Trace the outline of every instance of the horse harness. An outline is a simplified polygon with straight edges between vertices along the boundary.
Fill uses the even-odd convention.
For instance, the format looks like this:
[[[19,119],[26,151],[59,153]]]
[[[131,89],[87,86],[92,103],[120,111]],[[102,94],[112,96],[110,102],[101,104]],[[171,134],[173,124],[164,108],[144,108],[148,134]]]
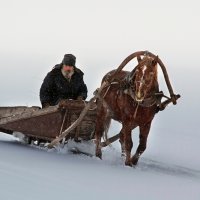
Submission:
[[[128,95],[133,99],[135,103],[142,107],[150,107],[156,104],[159,108],[161,104],[161,100],[163,96],[164,97],[169,98],[165,96],[162,91],[158,92],[154,92],[150,97],[146,98],[140,103],[136,102],[134,95],[134,93],[132,89],[130,84],[129,77],[127,76],[122,80],[116,79],[116,78],[111,81],[107,80],[110,83],[106,86],[107,88],[103,96],[103,100],[107,94],[109,90],[112,85],[119,85],[119,90],[123,92],[123,93]]]

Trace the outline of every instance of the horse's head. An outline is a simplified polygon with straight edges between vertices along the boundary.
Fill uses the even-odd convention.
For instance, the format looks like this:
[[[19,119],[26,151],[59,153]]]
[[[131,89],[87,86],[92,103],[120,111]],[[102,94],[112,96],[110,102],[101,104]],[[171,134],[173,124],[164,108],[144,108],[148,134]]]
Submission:
[[[154,60],[153,58],[145,55],[143,59],[138,59],[139,64],[136,67],[131,73],[131,83],[130,81],[131,88],[134,92],[134,99],[138,102],[142,102],[145,98],[146,97],[152,93],[152,90],[155,85],[155,80],[157,83],[157,66],[158,58],[157,56]]]

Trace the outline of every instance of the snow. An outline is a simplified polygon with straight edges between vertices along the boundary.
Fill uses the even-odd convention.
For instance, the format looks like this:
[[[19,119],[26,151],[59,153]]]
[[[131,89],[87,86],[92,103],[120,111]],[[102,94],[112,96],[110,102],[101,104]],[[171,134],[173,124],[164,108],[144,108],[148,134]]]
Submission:
[[[42,149],[26,145],[22,143],[17,139],[1,132],[0,137],[0,183],[1,199],[11,200],[13,199],[18,200],[67,199],[93,199],[97,200],[108,199],[138,199],[143,200],[147,199],[151,200],[158,199],[168,200],[179,199],[187,199],[200,200],[200,169],[199,171],[200,162],[196,160],[189,166],[187,162],[183,163],[184,159],[184,152],[180,154],[179,149],[174,149],[177,145],[176,143],[165,149],[162,143],[159,147],[160,151],[167,150],[164,152],[155,154],[154,150],[144,154],[140,160],[138,166],[134,168],[124,166],[124,162],[120,155],[118,142],[112,146],[103,150],[103,161],[97,158],[84,155],[75,155],[68,151],[70,148],[74,147],[74,143],[70,142],[64,149],[50,150]],[[89,149],[86,142],[78,146],[83,149],[86,149],[92,153],[95,145],[89,144]],[[187,142],[187,137],[183,141]],[[172,150],[177,153],[172,154]],[[168,154],[171,156],[166,159]]]
[[[199,96],[197,96],[195,102],[192,97],[196,92],[196,88],[192,85],[200,85],[195,83],[188,87],[188,82],[183,80],[183,72],[174,70],[170,77],[173,81],[177,81],[174,84],[182,96],[176,106],[170,105],[164,112],[158,113],[155,118],[149,135],[147,149],[140,159],[137,167],[133,168],[124,166],[124,161],[120,155],[120,146],[118,142],[103,150],[103,161],[97,158],[84,155],[75,155],[67,150],[75,146],[88,153],[94,153],[94,145],[85,143],[79,144],[69,143],[64,149],[48,150],[26,145],[22,143],[17,139],[12,136],[0,133],[0,199],[4,200],[42,200],[65,199],[76,200],[93,199],[97,200],[108,199],[112,199],[116,200],[121,199],[158,200],[175,200],[179,199],[184,200],[200,200],[200,161],[199,157],[200,147],[199,143],[200,139],[199,128]],[[120,124],[111,122],[113,123],[109,132],[110,136],[119,132]],[[137,147],[138,141],[138,130],[134,130],[132,134],[134,143],[133,154]],[[191,75],[195,81],[199,80],[198,75],[199,73],[194,69]],[[2,100],[1,106],[6,105],[10,105],[9,102]],[[190,74],[189,68],[185,68],[185,73]],[[16,107],[19,103],[14,100]],[[9,88],[8,91],[13,91]]]

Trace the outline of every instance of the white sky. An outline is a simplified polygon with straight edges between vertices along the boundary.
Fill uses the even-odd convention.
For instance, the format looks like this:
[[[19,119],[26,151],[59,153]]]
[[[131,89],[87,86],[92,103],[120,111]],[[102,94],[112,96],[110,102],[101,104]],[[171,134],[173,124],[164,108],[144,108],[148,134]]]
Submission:
[[[116,56],[120,61],[128,54],[136,50],[147,49],[165,56],[172,54],[172,58],[175,53],[186,55],[189,50],[200,50],[199,45],[200,41],[199,37],[200,33],[199,22],[200,16],[198,0],[184,1],[162,1],[154,0],[148,1],[142,0],[138,1],[130,0],[125,0],[121,1],[117,0],[103,0],[99,1],[91,0],[76,0],[72,1],[64,0],[20,0],[16,1],[6,0],[0,0],[0,21],[1,27],[0,36],[0,53],[6,56],[10,55],[23,56],[33,56],[35,61],[39,56],[43,57],[45,55],[51,57],[53,61],[62,57],[65,52],[73,52],[85,65],[94,55],[96,61],[111,58],[117,61]]]

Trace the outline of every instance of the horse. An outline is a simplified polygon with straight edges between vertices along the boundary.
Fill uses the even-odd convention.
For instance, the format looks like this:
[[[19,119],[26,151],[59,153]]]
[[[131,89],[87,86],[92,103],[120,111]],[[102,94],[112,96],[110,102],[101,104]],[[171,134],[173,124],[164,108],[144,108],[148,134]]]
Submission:
[[[102,160],[101,139],[106,131],[108,131],[111,120],[112,119],[116,120],[122,124],[122,128],[120,131],[120,137],[119,141],[121,144],[121,149],[122,153],[125,157],[125,165],[130,166],[137,165],[139,159],[142,154],[145,150],[147,145],[147,139],[150,131],[151,125],[155,115],[158,111],[159,100],[156,95],[159,91],[159,87],[157,77],[157,69],[158,57],[153,58],[149,56],[145,56],[142,58],[138,56],[138,64],[131,72],[122,70],[116,74],[114,80],[107,87],[102,90],[101,94],[97,100],[97,114],[95,134],[96,148],[96,156]],[[131,152],[133,145],[131,133],[136,127],[139,127],[139,144],[135,154],[131,157]],[[102,80],[102,83],[115,73],[115,69],[106,74]]]

